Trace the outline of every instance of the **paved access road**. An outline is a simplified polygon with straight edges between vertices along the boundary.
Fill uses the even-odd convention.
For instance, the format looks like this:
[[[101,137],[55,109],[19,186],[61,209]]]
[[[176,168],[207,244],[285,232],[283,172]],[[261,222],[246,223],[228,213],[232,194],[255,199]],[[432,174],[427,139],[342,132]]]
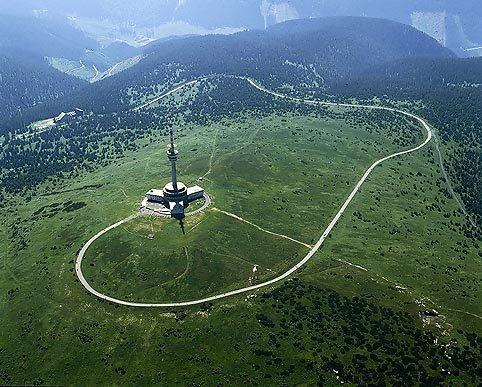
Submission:
[[[344,212],[375,167],[387,160],[414,152],[419,150],[428,144],[432,138],[432,132],[429,126],[425,120],[413,114],[392,108],[376,106],[325,102],[313,100],[292,97],[271,91],[259,85],[251,79],[243,78],[248,81],[250,85],[262,92],[267,93],[276,97],[303,103],[325,106],[337,106],[370,109],[375,110],[383,110],[398,113],[412,118],[418,121],[426,133],[426,137],[424,141],[414,148],[389,155],[378,160],[371,165],[357,183],[348,197],[329,224],[315,245],[311,247],[309,251],[303,259],[287,271],[269,281],[200,299],[180,302],[149,303],[131,302],[117,299],[101,293],[92,288],[83,275],[81,267],[83,258],[90,245],[99,237],[114,228],[137,217],[138,214],[134,215],[104,229],[90,239],[82,248],[77,258],[75,267],[78,278],[87,291],[101,299],[117,304],[134,307],[182,307],[200,304],[252,291],[275,284],[285,279],[295,272],[309,261],[320,248],[343,214]],[[183,86],[197,82],[197,80],[183,84]]]

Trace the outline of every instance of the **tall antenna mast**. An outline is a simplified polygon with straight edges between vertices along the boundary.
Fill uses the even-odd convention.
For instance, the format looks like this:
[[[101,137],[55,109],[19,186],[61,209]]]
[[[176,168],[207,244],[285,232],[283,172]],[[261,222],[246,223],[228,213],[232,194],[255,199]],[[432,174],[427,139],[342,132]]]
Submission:
[[[177,176],[176,163],[178,159],[178,154],[174,140],[174,127],[170,124],[165,128],[169,130],[169,143],[167,146],[167,153],[168,159],[171,164],[171,181],[166,184],[162,190],[156,189],[152,189],[147,193],[145,198],[142,203],[142,210],[149,211],[146,213],[158,214],[164,216],[166,212],[170,213],[171,217],[179,220],[182,232],[185,233],[185,227],[183,220],[186,215],[185,210],[189,204],[199,200],[206,200],[206,207],[210,202],[209,198],[202,188],[198,186],[188,187],[180,181],[177,180]]]
[[[170,127],[170,142],[171,150],[174,150],[175,145],[174,144],[174,136],[172,127]]]
[[[178,192],[177,177],[176,163],[178,156],[178,152],[175,148],[174,140],[174,136],[172,126],[170,129],[170,145],[167,152],[169,161],[171,162],[171,172],[172,184],[174,191]]]

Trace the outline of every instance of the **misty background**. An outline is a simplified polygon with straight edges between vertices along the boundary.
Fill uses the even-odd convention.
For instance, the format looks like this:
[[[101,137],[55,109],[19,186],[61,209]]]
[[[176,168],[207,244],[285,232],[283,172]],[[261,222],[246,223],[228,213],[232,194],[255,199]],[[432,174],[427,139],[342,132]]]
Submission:
[[[176,35],[218,33],[229,33],[241,30],[265,28],[270,25],[292,19],[331,16],[364,16],[385,18],[411,25],[429,34],[446,46],[460,52],[482,46],[482,3],[476,0],[300,0],[139,0],[134,2],[126,0],[22,0],[18,1],[0,0],[0,14],[34,18],[39,24],[43,20],[52,20],[58,23],[66,23],[102,45],[121,40],[133,46],[142,46],[151,41]],[[481,49],[470,52],[466,55],[481,55]]]
[[[218,34],[230,34],[245,30],[264,29],[275,24],[294,19],[334,16],[361,16],[385,18],[410,25],[429,35],[460,57],[473,57],[482,56],[482,3],[476,0],[254,0],[140,0],[135,2],[126,0],[22,0],[18,1],[0,0],[0,50],[3,55],[19,55],[41,57],[51,66],[64,73],[92,82],[98,81],[131,67],[144,58],[151,45],[167,40],[195,35]]]

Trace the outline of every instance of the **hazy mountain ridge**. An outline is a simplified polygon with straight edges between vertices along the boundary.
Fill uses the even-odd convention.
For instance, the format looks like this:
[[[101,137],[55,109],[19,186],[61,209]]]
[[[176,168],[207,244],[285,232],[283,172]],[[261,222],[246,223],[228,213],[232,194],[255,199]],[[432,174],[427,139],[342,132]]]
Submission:
[[[270,25],[292,19],[334,16],[358,16],[381,17],[413,25],[428,33],[461,55],[480,55],[480,51],[465,51],[461,50],[482,45],[482,5],[476,0],[457,1],[445,0],[373,0],[369,1],[345,0],[222,0],[164,0],[160,1],[146,0],[137,1],[134,6],[123,1],[116,0],[86,1],[74,3],[56,0],[26,1],[16,5],[4,0],[0,4],[0,13],[4,12],[24,14],[49,15],[63,18],[70,17],[75,26],[104,44],[120,39],[139,44],[143,44],[169,35],[202,34],[217,32],[231,32],[241,29],[265,28]]]
[[[97,73],[107,71],[118,63],[141,54],[142,51],[123,42],[115,42],[103,47],[97,42],[73,27],[66,21],[55,19],[48,17],[37,18],[6,15],[0,15],[0,52],[13,58],[19,54],[31,61],[36,60],[44,63],[44,59],[48,59],[48,63],[58,70],[70,75],[74,75],[85,80],[93,80]]]
[[[377,0],[362,3],[352,0],[326,1],[314,0],[228,0],[221,2],[214,0],[166,0],[158,1],[142,0],[133,5],[124,1],[114,0],[88,1],[77,3],[54,0],[26,1],[15,3],[0,0],[0,50],[16,52],[21,51],[44,58],[55,68],[69,75],[93,82],[103,79],[126,69],[139,61],[144,50],[141,46],[157,45],[157,40],[179,35],[203,35],[213,33],[229,34],[244,29],[265,29],[276,23],[299,18],[341,14],[379,16],[415,25],[418,29],[426,32],[460,56],[476,56],[482,53],[482,43],[477,42],[482,33],[482,9],[473,1],[456,6],[447,1],[395,1],[390,4]]]
[[[87,37],[82,33],[71,26],[65,21],[60,21],[56,19],[34,19],[30,17],[22,17],[0,14],[0,48],[3,53],[8,52],[14,53],[19,51],[33,56],[42,57],[52,57],[59,56],[69,59],[79,59],[84,53],[86,48],[95,49],[99,47],[95,41]]]
[[[134,100],[159,91],[158,84],[165,88],[175,83],[211,74],[228,74],[254,77],[273,87],[308,85],[312,87],[324,89],[340,79],[348,79],[373,66],[403,58],[426,55],[431,56],[452,57],[453,53],[439,45],[436,41],[411,27],[388,20],[350,17],[335,17],[309,20],[295,20],[273,26],[264,31],[249,31],[227,36],[217,35],[171,40],[159,44],[150,48],[150,54],[137,65],[115,76],[93,85],[65,99],[62,106],[53,106],[37,113],[49,116],[57,110],[63,110],[79,106],[89,111],[102,113],[130,109]],[[24,119],[33,119],[29,112]]]

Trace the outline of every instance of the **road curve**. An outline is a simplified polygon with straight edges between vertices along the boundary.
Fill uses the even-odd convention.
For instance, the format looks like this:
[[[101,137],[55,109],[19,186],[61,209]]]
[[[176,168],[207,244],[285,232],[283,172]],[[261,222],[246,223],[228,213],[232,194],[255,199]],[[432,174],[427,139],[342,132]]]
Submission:
[[[304,103],[325,106],[335,106],[359,108],[363,108],[375,110],[383,110],[398,113],[412,118],[418,121],[426,132],[426,137],[424,141],[414,148],[389,155],[378,160],[371,165],[360,179],[348,197],[327,227],[319,239],[302,260],[287,271],[269,281],[212,296],[196,300],[179,302],[153,303],[148,303],[132,302],[121,300],[108,296],[97,291],[88,283],[83,274],[81,267],[83,258],[87,250],[94,241],[107,232],[139,216],[138,214],[131,216],[112,225],[106,228],[95,235],[83,246],[78,255],[75,266],[77,276],[84,287],[88,292],[101,299],[120,305],[135,307],[161,307],[165,308],[190,306],[205,303],[248,292],[272,285],[285,279],[295,272],[309,261],[320,248],[343,214],[374,168],[383,162],[392,158],[418,151],[430,142],[432,138],[432,132],[429,126],[425,120],[413,114],[392,108],[376,106],[325,102],[287,96],[276,92],[271,91],[259,85],[252,80],[247,78],[242,78],[248,81],[250,85],[262,92],[267,93],[276,97]],[[189,84],[196,82],[196,80],[188,83]]]

